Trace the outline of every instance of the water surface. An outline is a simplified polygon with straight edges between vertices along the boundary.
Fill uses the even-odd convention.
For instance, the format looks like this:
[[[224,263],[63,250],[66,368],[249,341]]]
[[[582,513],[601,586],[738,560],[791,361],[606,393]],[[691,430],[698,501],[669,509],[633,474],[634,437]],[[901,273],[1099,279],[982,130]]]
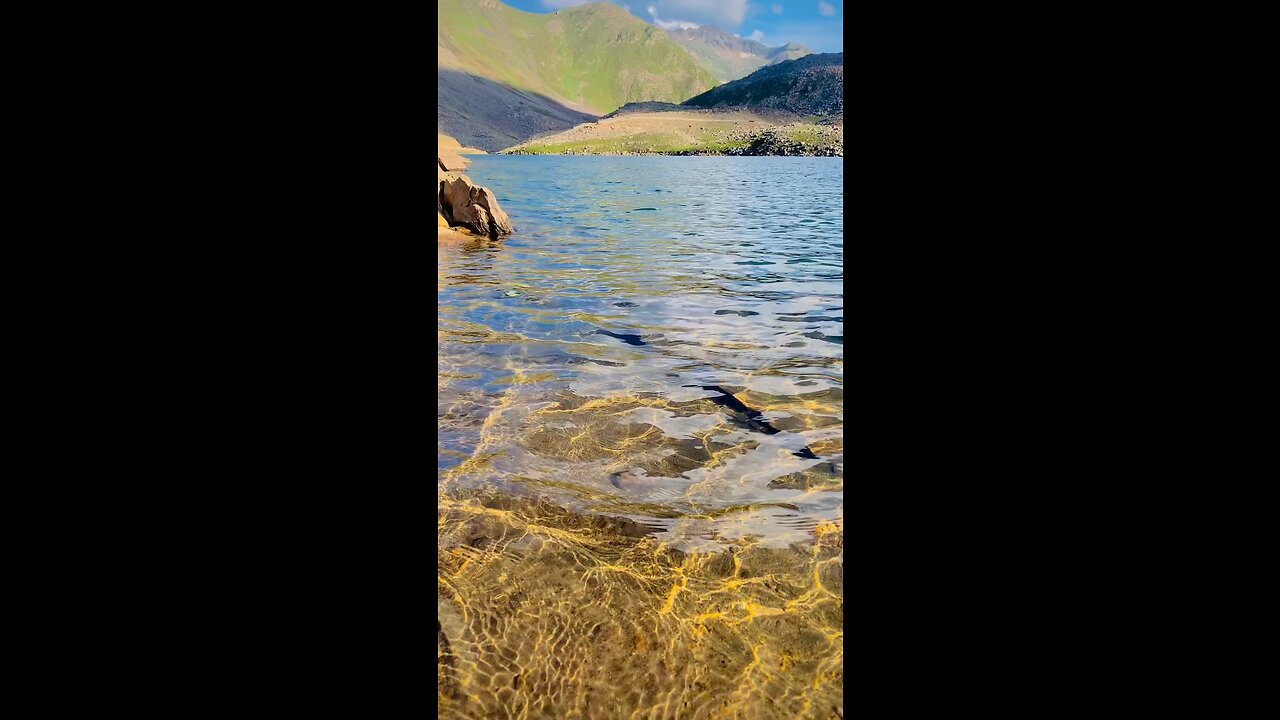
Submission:
[[[467,174],[494,191],[518,230],[512,238],[439,247],[438,398],[440,713],[453,717],[833,717],[842,712],[843,366],[843,158],[807,158],[478,156]]]

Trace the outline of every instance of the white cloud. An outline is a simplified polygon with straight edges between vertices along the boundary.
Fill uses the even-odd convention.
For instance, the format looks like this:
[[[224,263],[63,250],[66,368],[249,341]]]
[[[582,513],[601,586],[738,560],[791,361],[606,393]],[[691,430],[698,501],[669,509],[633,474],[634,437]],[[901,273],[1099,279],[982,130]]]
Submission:
[[[699,27],[698,23],[680,20],[676,20],[666,21],[661,19],[657,13],[655,6],[651,5],[646,8],[653,18],[654,24],[665,30],[680,29],[693,29]]]
[[[737,28],[742,24],[748,12],[748,0],[653,0],[652,5],[661,16],[667,18],[683,18],[690,22],[715,25],[730,30]]]
[[[743,36],[744,38],[753,40],[757,42],[763,42],[764,35],[763,32],[757,29],[748,36]]]
[[[835,9],[832,4],[823,0],[818,0],[818,8],[821,15],[831,17],[835,15]]]
[[[541,0],[541,5],[546,8],[551,9],[558,9],[575,6],[583,5],[598,0]]]
[[[772,14],[782,14],[784,9],[782,5],[775,3],[771,5],[771,10]]]

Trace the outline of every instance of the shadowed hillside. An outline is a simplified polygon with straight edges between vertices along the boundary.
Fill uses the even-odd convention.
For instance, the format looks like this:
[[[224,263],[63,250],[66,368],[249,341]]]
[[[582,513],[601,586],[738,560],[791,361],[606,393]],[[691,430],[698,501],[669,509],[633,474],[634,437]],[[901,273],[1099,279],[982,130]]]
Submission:
[[[462,144],[493,152],[509,147],[537,135],[568,129],[580,123],[594,120],[596,116],[571,109],[543,95],[514,89],[502,84],[454,70],[438,68],[438,131],[456,137]]]
[[[484,149],[499,149],[537,133],[569,127],[591,115],[605,114],[629,102],[650,100],[680,102],[715,85],[715,78],[663,32],[610,3],[595,3],[544,14],[522,12],[494,0],[440,0],[438,7],[438,77],[442,84],[438,101],[438,129]],[[465,128],[466,121],[480,123],[470,131]]]

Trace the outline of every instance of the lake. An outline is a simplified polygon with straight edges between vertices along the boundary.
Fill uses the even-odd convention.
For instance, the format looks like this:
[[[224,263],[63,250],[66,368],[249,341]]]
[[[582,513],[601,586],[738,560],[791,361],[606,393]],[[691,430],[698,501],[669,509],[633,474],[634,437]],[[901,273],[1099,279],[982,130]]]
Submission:
[[[467,175],[493,191],[517,228],[513,237],[438,248],[438,468],[439,712],[446,717],[831,717],[843,712],[843,158],[473,156]]]

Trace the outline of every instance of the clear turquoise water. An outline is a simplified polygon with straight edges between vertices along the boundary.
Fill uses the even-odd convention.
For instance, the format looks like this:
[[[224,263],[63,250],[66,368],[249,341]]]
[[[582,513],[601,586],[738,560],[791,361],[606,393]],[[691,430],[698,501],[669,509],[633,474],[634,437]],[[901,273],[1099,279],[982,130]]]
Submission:
[[[843,716],[843,158],[475,157],[468,175],[494,191],[518,230],[508,239],[442,246],[438,250],[438,715],[449,718],[830,718]]]
[[[624,513],[686,544],[699,545],[699,537],[763,533],[784,543],[841,512],[843,471],[843,158],[617,157],[475,156],[468,175],[495,192],[518,232],[505,240],[441,249],[439,260],[440,431],[438,469],[467,484],[537,484],[537,493],[556,495],[558,482],[582,487],[559,489],[567,506],[591,509],[583,497],[616,496],[606,510],[634,503],[668,508],[657,515],[690,515],[746,505],[777,503],[736,515],[737,532],[718,519],[697,528],[646,512]],[[778,433],[768,433],[722,401],[727,391]],[[457,473],[457,465],[476,454],[492,455],[481,473]],[[595,400],[599,412],[553,412]]]

